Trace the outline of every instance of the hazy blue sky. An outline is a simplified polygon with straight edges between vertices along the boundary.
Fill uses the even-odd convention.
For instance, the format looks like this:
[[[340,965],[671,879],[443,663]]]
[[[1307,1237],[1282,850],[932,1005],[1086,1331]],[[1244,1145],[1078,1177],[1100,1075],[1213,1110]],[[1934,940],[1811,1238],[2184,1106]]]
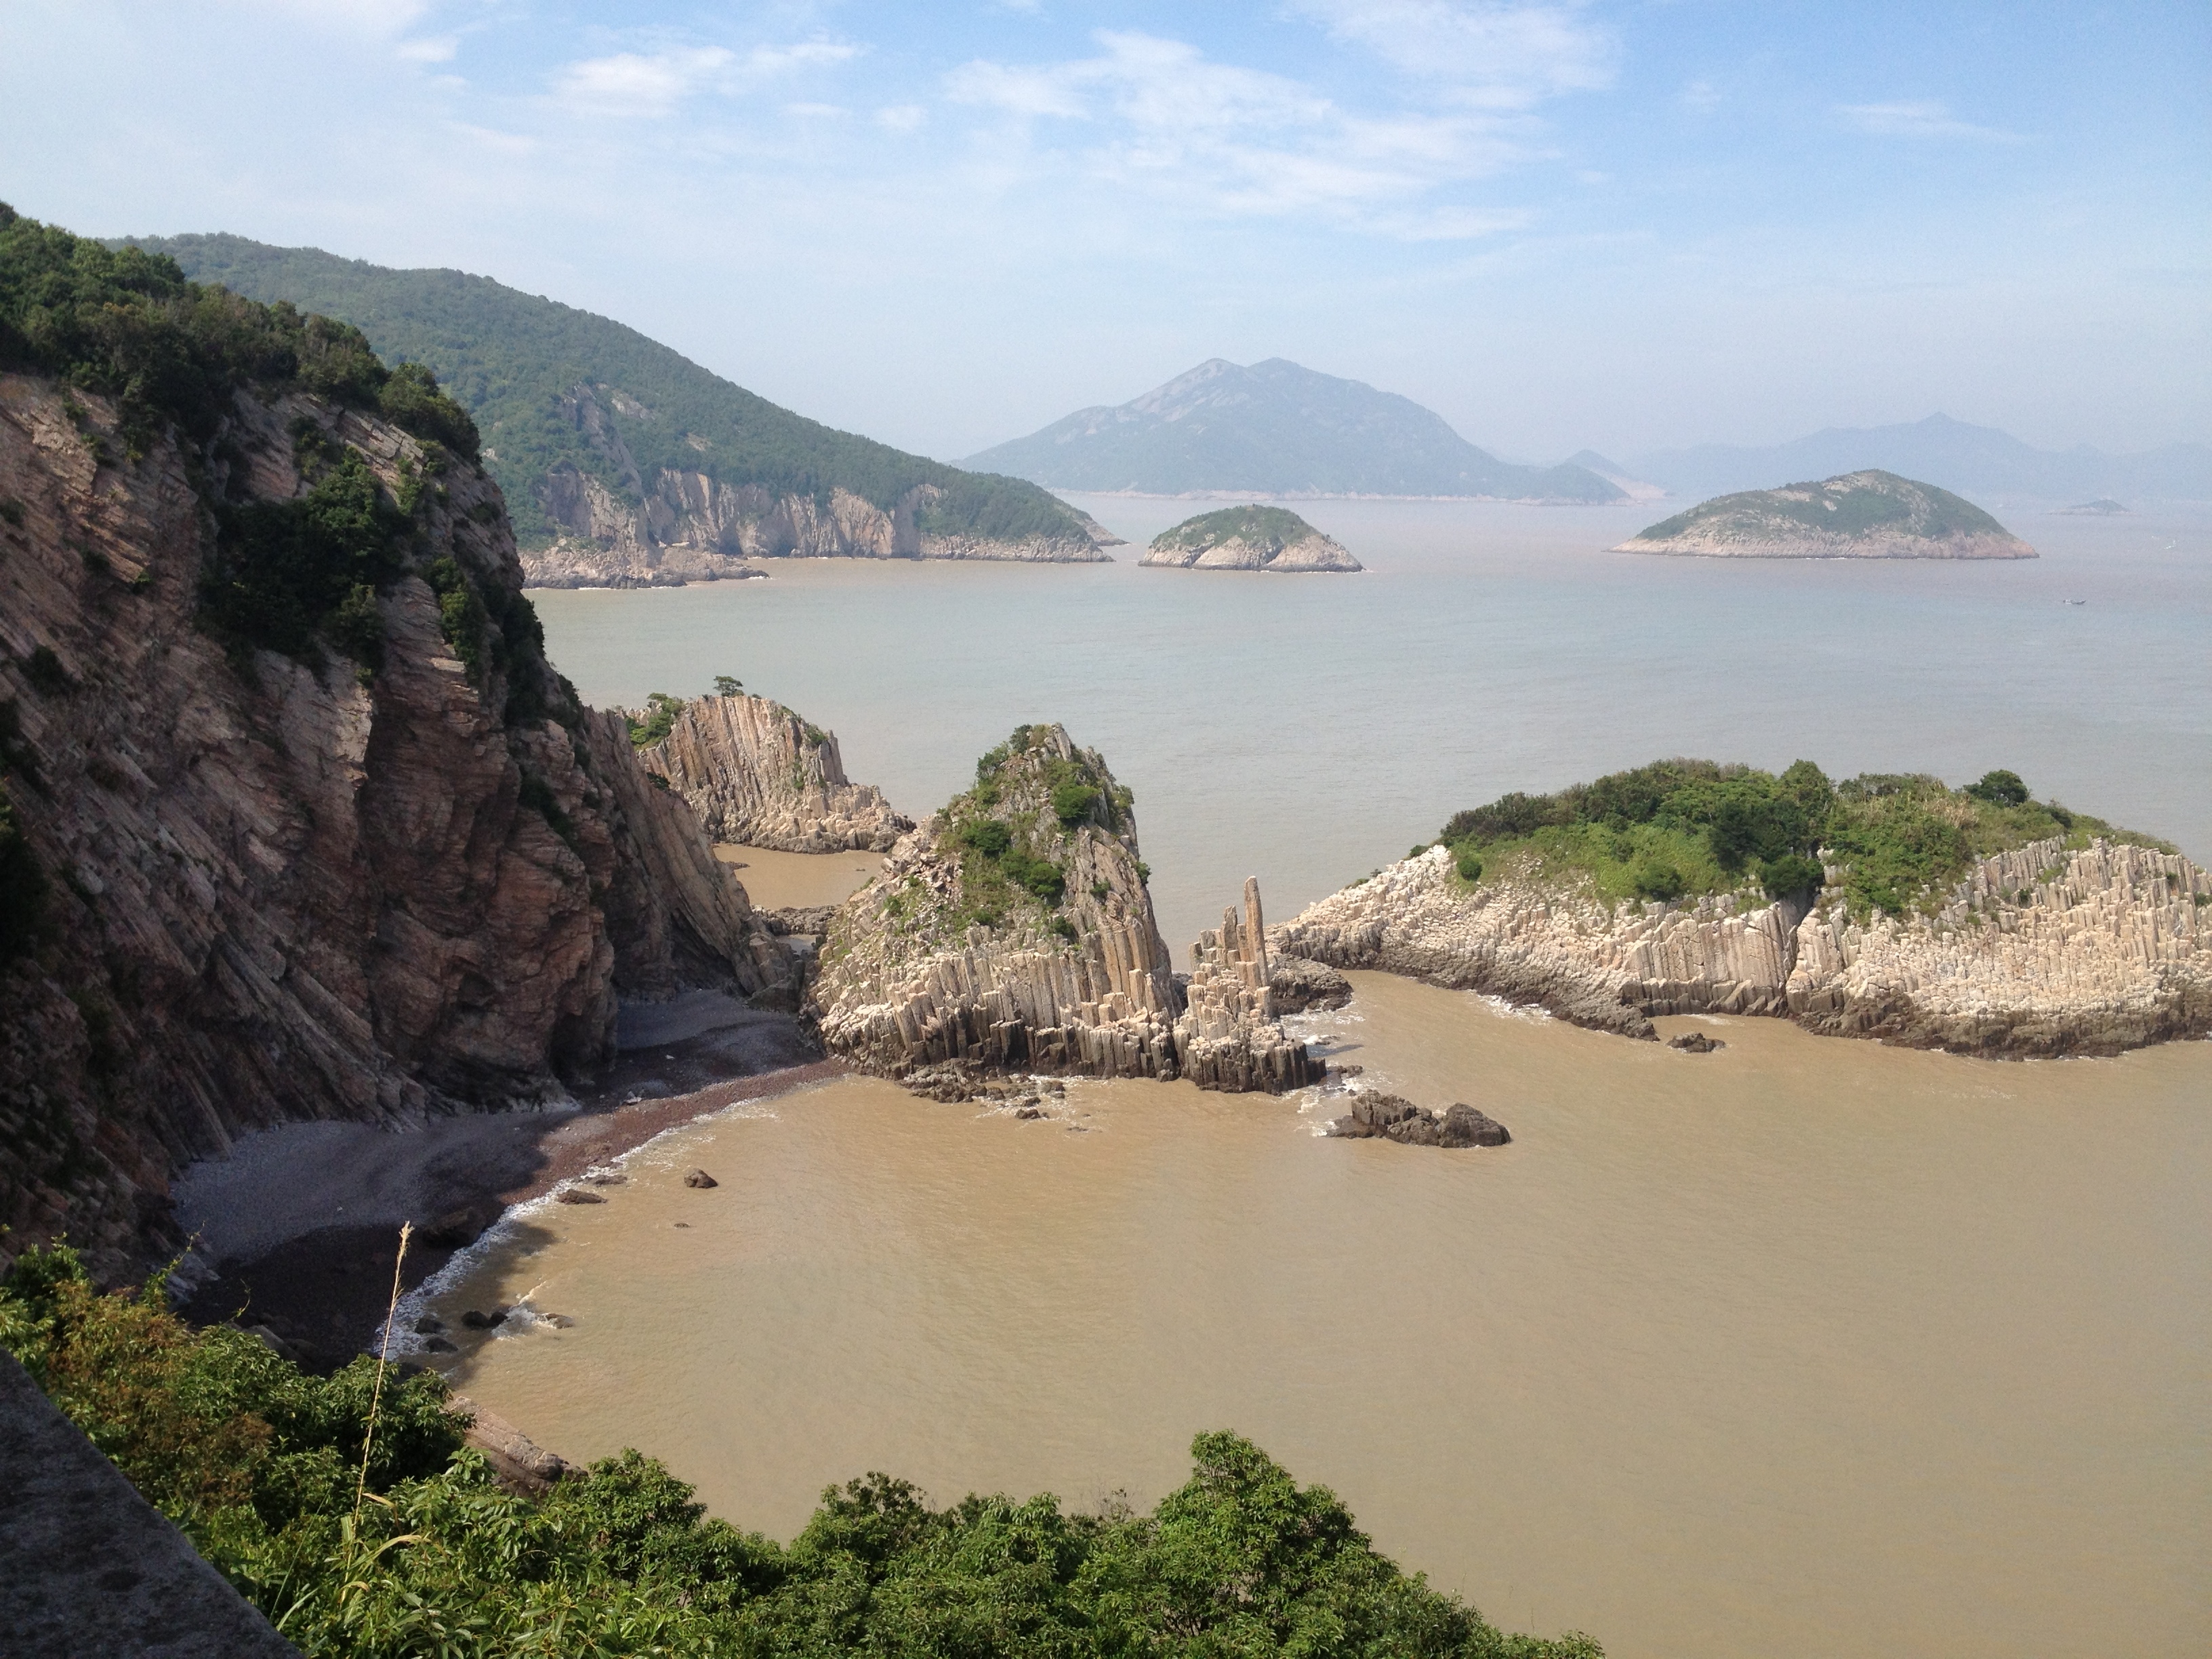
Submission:
[[[2212,6],[2186,3],[1474,3],[1469,0],[1286,0],[1283,4],[582,5],[514,0],[0,0],[0,198],[90,234],[225,230],[398,264],[452,264],[623,319],[741,383],[819,418],[948,458],[1026,432],[1083,404],[1121,401],[1205,358],[1281,356],[1405,392],[1516,459],[1711,440],[1772,442],[1817,428],[1954,414],[2047,445],[2123,449],[2212,436]]]

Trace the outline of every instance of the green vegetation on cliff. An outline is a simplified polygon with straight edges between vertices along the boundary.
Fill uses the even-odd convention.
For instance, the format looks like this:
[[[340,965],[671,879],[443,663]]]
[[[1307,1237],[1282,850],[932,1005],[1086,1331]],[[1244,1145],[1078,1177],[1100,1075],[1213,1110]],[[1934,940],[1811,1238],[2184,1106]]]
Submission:
[[[289,302],[355,325],[386,359],[428,367],[470,410],[484,434],[487,462],[526,542],[543,542],[553,532],[539,508],[545,478],[562,468],[592,476],[633,506],[662,470],[702,473],[729,485],[760,484],[775,495],[811,495],[824,503],[840,488],[887,510],[915,485],[933,484],[944,493],[916,514],[924,532],[999,541],[1048,539],[1090,544],[1077,514],[1042,489],[1018,479],[968,472],[810,421],[736,386],[634,330],[605,318],[453,270],[392,270],[307,248],[281,248],[221,234],[144,240],[135,245],[174,260],[188,274],[257,300]],[[598,413],[635,465],[634,477],[578,414],[577,389],[592,393]]]
[[[305,1375],[247,1334],[223,1327],[192,1330],[167,1312],[155,1286],[138,1295],[97,1295],[69,1249],[26,1251],[0,1285],[0,1338],[59,1407],[288,1638],[314,1659],[506,1659],[506,1656],[728,1655],[756,1659],[952,1656],[966,1659],[1214,1659],[1337,1656],[1413,1659],[1601,1659],[1594,1641],[1507,1635],[1376,1553],[1331,1492],[1297,1484],[1256,1447],[1229,1432],[1196,1437],[1193,1479],[1144,1516],[1119,1506],[1071,1514],[1054,1498],[970,1497],[935,1510],[912,1485],[878,1474],[829,1490],[806,1528],[787,1547],[708,1517],[689,1488],[658,1463],[627,1450],[534,1498],[501,1489],[444,1408],[444,1385],[428,1373],[384,1382],[366,1358],[325,1380]]]
[[[2063,838],[2074,848],[2102,836],[2171,850],[2168,845],[2051,803],[2034,802],[2017,774],[1999,769],[1957,791],[1927,775],[1864,775],[1834,785],[1815,764],[1801,759],[1778,775],[1738,765],[1682,759],[1662,761],[1547,795],[1511,794],[1453,816],[1438,839],[1454,850],[1462,879],[1569,872],[1588,878],[1604,901],[1672,900],[1759,886],[1774,898],[1819,890],[1823,860],[1844,868],[1837,886],[1856,915],[1926,908],[1978,859],[2039,839]]]
[[[265,305],[188,281],[174,259],[134,247],[114,249],[27,218],[0,203],[0,367],[43,373],[118,399],[126,445],[137,454],[171,422],[191,441],[213,438],[237,391],[247,386],[309,391],[343,404],[380,413],[410,432],[473,459],[477,438],[471,420],[422,368],[386,370],[360,330],[286,304]]]
[[[1773,489],[1737,493],[1707,500],[1638,533],[1635,542],[1665,542],[1679,537],[1716,535],[1744,539],[1779,539],[1792,531],[1856,538],[1887,532],[1933,540],[1966,536],[2010,537],[1993,516],[1950,491],[1879,470],[1866,470],[1825,480],[1790,483]]]
[[[1174,550],[1212,547],[1236,537],[1255,544],[1283,546],[1319,533],[1297,513],[1279,507],[1254,504],[1225,508],[1193,517],[1162,533],[1152,543],[1153,548]]]

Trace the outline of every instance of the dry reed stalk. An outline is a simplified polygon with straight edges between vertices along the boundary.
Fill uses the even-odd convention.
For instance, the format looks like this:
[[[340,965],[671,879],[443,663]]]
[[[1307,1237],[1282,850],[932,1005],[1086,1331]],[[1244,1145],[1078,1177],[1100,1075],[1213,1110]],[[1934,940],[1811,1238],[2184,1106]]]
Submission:
[[[392,1329],[401,1291],[401,1273],[412,1230],[411,1220],[403,1224],[380,1348],[356,1490],[356,1498],[352,1515],[352,1533],[357,1536],[360,1511],[366,1495],[366,1481],[380,1405],[381,1387],[388,1361]]]

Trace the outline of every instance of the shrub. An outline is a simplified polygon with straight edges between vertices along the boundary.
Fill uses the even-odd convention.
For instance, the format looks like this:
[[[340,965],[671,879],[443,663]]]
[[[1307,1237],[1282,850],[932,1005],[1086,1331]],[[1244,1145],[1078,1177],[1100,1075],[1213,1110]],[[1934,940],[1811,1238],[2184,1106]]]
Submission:
[[[1012,839],[1011,829],[1003,823],[992,819],[976,819],[964,825],[959,834],[963,843],[987,858],[995,860],[1001,858],[1011,849]]]
[[[1760,873],[1762,887],[1769,896],[1778,900],[1808,892],[1817,892],[1825,883],[1824,868],[1818,859],[1792,853],[1763,861]]]
[[[1483,871],[1483,863],[1479,853],[1472,845],[1463,844],[1454,851],[1454,866],[1460,878],[1471,884],[1479,881]]]
[[[1088,818],[1102,798],[1101,790],[1086,783],[1071,781],[1058,784],[1051,789],[1050,802],[1056,817],[1064,827],[1072,828]]]
[[[650,747],[665,739],[672,732],[675,721],[684,707],[684,701],[656,690],[649,695],[643,719],[629,718],[628,721],[633,746],[641,749]]]
[[[2016,807],[2026,804],[2031,798],[2027,787],[2016,773],[2004,769],[1995,769],[1986,773],[1976,782],[1965,787],[1965,793],[1991,805],[2004,807]]]

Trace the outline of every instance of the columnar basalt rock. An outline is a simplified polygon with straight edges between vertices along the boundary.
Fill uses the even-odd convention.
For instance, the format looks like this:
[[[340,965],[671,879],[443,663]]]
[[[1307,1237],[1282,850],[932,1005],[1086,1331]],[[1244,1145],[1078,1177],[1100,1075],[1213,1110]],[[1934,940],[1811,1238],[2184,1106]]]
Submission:
[[[1274,934],[1275,947],[1342,968],[1374,968],[1537,1005],[1578,1024],[1648,1037],[1652,1016],[1701,1012],[1791,1016],[1811,1030],[1990,1055],[2104,1054],[2212,1030],[2212,878],[2180,855],[2101,841],[2075,850],[2052,839],[1981,860],[1933,914],[1852,921],[1840,902],[1812,908],[1740,892],[1680,904],[1603,905],[1585,890],[1489,879],[1473,888],[1455,879],[1447,850],[1435,847],[1316,903]]]
[[[715,840],[797,853],[823,854],[850,850],[887,852],[914,823],[893,811],[878,787],[848,781],[836,735],[811,726],[787,708],[765,698],[735,695],[699,697],[686,703],[665,739],[639,752],[639,762],[686,800]]]
[[[1206,932],[1191,946],[1192,970],[1186,993],[1187,1006],[1175,1030],[1182,1073],[1202,1088],[1278,1092],[1319,1081],[1323,1067],[1310,1055],[1305,1044],[1284,1034],[1274,1007],[1265,923],[1257,878],[1247,878],[1242,910],[1224,909],[1222,927]]]
[[[878,876],[839,908],[829,928],[813,998],[831,1049],[892,1076],[955,1061],[976,1069],[1170,1079],[1189,1072],[1206,1086],[1242,1090],[1280,1088],[1307,1079],[1303,1052],[1263,1016],[1266,975],[1250,983],[1247,957],[1216,963],[1204,1019],[1189,1024],[1145,883],[1130,800],[1095,750],[1078,749],[1059,726],[1024,727],[979,766],[979,784],[899,842]],[[1257,887],[1247,894],[1257,925]]]
[[[131,459],[111,401],[33,376],[0,374],[0,747],[15,817],[46,879],[40,931],[30,951],[0,966],[0,1217],[12,1230],[0,1252],[65,1231],[108,1273],[130,1270],[134,1251],[173,1248],[164,1218],[168,1176],[247,1128],[296,1118],[381,1119],[546,1100],[611,1054],[617,998],[702,982],[753,994],[792,985],[793,958],[758,921],[682,801],[644,777],[622,727],[577,706],[537,646],[500,493],[483,471],[380,419],[294,392],[238,398],[220,441],[189,460],[173,437]],[[300,495],[303,447],[364,459],[388,502],[412,502],[405,536],[374,610],[380,666],[368,673],[329,648],[313,665],[271,651],[225,647],[196,623],[210,525],[204,491],[235,507]]]

